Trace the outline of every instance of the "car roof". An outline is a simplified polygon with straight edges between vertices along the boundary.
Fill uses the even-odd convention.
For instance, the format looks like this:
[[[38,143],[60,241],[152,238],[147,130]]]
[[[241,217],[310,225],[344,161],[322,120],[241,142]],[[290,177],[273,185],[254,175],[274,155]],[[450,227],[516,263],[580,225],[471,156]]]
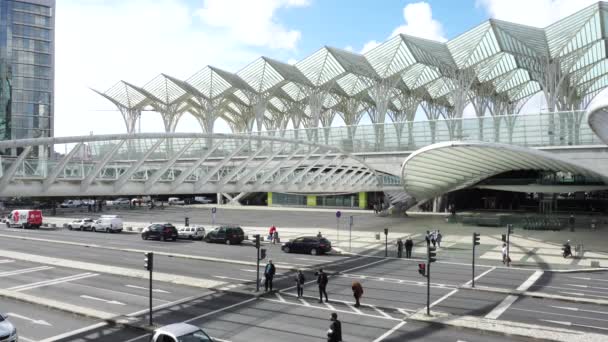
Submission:
[[[191,333],[200,330],[200,328],[186,323],[177,323],[173,324],[167,325],[157,329],[156,332],[173,334],[176,337]]]

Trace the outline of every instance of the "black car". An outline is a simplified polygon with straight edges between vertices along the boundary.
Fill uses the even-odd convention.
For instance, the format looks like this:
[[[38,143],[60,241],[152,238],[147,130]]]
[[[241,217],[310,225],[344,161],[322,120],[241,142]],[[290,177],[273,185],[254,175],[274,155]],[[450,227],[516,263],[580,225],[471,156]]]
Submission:
[[[237,226],[221,226],[207,233],[204,240],[207,242],[217,242],[224,243],[228,245],[235,244],[240,244],[245,238],[244,232],[242,228]]]
[[[155,239],[167,241],[168,240],[177,241],[178,233],[176,227],[169,223],[155,223],[147,227],[143,230],[141,235],[142,239],[146,240],[151,239]]]
[[[303,237],[299,237],[295,239],[285,243],[281,247],[284,252],[289,253],[304,253],[314,255],[330,252],[332,248],[331,246],[331,242],[325,238],[321,237],[321,238],[314,236],[305,236]]]

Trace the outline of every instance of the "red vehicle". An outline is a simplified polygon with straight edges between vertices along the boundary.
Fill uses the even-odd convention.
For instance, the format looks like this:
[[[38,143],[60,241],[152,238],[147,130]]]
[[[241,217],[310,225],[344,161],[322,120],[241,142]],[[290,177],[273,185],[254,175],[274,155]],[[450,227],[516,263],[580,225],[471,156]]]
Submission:
[[[33,228],[38,229],[42,224],[43,217],[41,210],[25,209],[21,209],[17,210],[13,210],[7,218],[7,227]]]

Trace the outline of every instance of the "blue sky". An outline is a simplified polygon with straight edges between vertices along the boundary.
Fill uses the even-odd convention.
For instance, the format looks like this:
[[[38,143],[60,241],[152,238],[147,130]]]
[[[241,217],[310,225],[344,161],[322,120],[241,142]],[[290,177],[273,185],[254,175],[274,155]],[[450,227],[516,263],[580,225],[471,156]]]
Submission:
[[[55,135],[60,136],[125,132],[125,127],[120,114],[112,104],[89,89],[93,88],[104,91],[121,80],[142,86],[162,72],[184,80],[209,64],[234,73],[263,55],[291,63],[301,60],[325,45],[351,50],[360,53],[386,40],[394,34],[403,33],[443,41],[454,37],[474,27],[490,17],[522,24],[543,27],[591,4],[594,0],[309,0],[58,0],[56,12],[56,58]],[[142,131],[164,131],[162,119],[157,113],[145,113],[142,120]],[[200,131],[197,120],[186,114],[177,127],[177,131]],[[228,132],[227,124],[219,119],[215,131]],[[540,100],[530,101],[536,110],[543,107]]]

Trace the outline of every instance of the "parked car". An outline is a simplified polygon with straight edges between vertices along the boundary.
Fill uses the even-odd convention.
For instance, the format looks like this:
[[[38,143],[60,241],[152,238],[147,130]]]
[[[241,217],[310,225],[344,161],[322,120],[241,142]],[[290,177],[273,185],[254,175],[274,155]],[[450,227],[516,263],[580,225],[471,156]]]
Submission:
[[[92,231],[97,232],[107,232],[111,233],[120,232],[123,230],[123,221],[121,217],[116,215],[102,215],[99,219],[95,220],[91,227]]]
[[[306,236],[302,237],[299,237],[283,244],[281,248],[284,252],[289,253],[304,253],[314,255],[330,252],[332,248],[331,246],[331,242],[325,238],[321,237],[321,238],[314,236]]]
[[[202,196],[195,196],[193,202],[195,203],[208,204],[213,203],[213,200],[210,199],[206,197]]]
[[[192,225],[194,226],[182,227],[178,228],[178,237],[180,238],[194,240],[201,240],[203,239],[205,235],[205,231],[204,227],[200,226]]]
[[[92,224],[93,226],[94,220],[91,218],[84,218],[82,219],[77,219],[73,221],[68,223],[67,227],[69,230],[78,229],[83,231],[92,229]]]
[[[33,228],[38,229],[42,224],[43,218],[41,210],[31,209],[18,209],[14,210],[8,215],[6,224],[8,228],[12,227],[29,228]]]
[[[180,199],[181,198],[175,197],[169,197],[168,200],[168,204],[171,205],[185,205],[185,201]]]
[[[222,226],[214,229],[206,234],[204,240],[207,242],[219,242],[224,243],[228,245],[235,244],[240,244],[245,238],[244,232],[242,228],[237,226]]]
[[[178,234],[177,229],[172,224],[168,223],[154,223],[143,229],[141,236],[143,240],[154,239],[162,240],[166,241],[169,240],[176,241]]]
[[[131,202],[128,198],[117,198],[117,199],[110,201],[106,201],[106,205],[111,206],[129,206]]]
[[[61,209],[62,208],[78,208],[84,205],[82,200],[67,200],[60,204]]]
[[[215,341],[201,329],[195,326],[185,323],[175,323],[156,329],[151,337],[150,342],[212,342]]]
[[[0,341],[5,342],[18,342],[18,335],[16,327],[12,325],[8,319],[8,315],[0,314]],[[201,341],[206,341],[205,339]]]

